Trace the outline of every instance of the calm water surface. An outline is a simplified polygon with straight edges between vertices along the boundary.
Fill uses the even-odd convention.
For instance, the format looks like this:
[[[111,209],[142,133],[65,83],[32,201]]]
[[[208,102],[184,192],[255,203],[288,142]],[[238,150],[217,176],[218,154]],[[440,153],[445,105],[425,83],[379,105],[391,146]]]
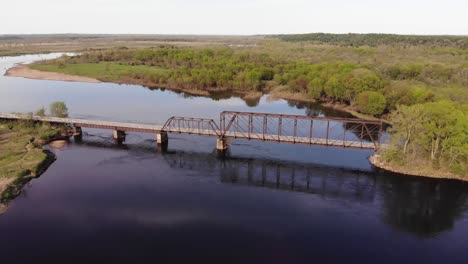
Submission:
[[[367,159],[373,152],[235,140],[227,159],[216,158],[214,138],[170,135],[168,153],[157,153],[153,134],[130,134],[125,145],[115,146],[110,131],[87,129],[82,142],[71,141],[63,150],[54,150],[58,160],[38,179],[33,180],[0,218],[0,252],[3,260],[71,260],[67,256],[88,256],[86,261],[115,261],[138,262],[149,259],[153,262],[170,256],[172,261],[209,262],[278,263],[345,262],[378,263],[468,263],[468,185],[457,181],[424,179],[387,174],[373,170]],[[258,101],[245,101],[237,97],[217,95],[212,98],[196,97],[132,85],[74,83],[31,80],[20,78],[0,77],[0,112],[29,112],[58,100],[66,101],[72,117],[161,124],[170,116],[197,116],[217,119],[221,111],[228,110],[331,116],[348,116],[343,113],[325,109],[313,104],[300,104],[269,100],[265,96]],[[0,58],[0,73],[14,64],[58,56],[52,54]]]

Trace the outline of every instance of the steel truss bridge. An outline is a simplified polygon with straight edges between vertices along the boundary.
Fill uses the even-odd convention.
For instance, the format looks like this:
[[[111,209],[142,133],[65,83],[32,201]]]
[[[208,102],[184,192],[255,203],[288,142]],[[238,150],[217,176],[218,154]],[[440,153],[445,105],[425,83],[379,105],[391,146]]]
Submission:
[[[28,120],[36,122],[44,122],[68,125],[76,129],[77,133],[81,135],[81,128],[90,128],[114,130],[114,138],[125,140],[125,133],[130,132],[152,133],[157,134],[158,143],[167,143],[167,133],[177,133],[218,137],[217,149],[227,149],[231,138],[240,139],[311,145],[318,145],[336,147],[366,149],[379,150],[382,145],[383,122],[379,121],[350,118],[340,118],[263,113],[225,111],[220,114],[219,124],[212,119],[185,117],[170,117],[164,125],[157,125],[90,120],[82,119],[47,117],[0,113],[0,119],[7,120]]]

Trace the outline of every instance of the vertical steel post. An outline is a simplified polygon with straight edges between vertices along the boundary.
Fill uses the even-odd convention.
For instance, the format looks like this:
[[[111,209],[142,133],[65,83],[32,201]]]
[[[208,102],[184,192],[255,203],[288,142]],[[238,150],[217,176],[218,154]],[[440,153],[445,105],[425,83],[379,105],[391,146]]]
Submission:
[[[236,113],[236,127],[235,134],[237,137],[237,133],[239,130],[239,117]]]
[[[249,115],[249,125],[248,123],[249,131],[249,135],[248,133],[249,137],[248,135],[249,141],[251,138],[251,134],[253,130],[253,118],[251,112]]]
[[[297,131],[297,117],[295,117],[294,120],[294,131],[293,142],[296,143]]]
[[[327,126],[326,141],[326,145],[328,145],[329,139],[329,133],[330,121],[327,121]]]
[[[282,130],[282,116],[279,117],[278,128],[278,142],[282,141],[281,140]]]
[[[361,141],[361,149],[363,147],[363,143],[364,131],[364,125],[365,124],[361,123],[361,133],[360,137]]]
[[[343,141],[342,139],[343,143],[343,146],[346,147],[346,142],[345,144],[346,138],[346,131],[347,133],[346,124],[348,123],[344,122],[343,137]]]
[[[310,128],[309,139],[309,144],[312,144],[313,132],[313,126],[314,120],[311,120]]]
[[[378,139],[378,146],[377,151],[379,151],[381,147],[382,136],[383,132],[383,124],[381,121],[380,124]]]
[[[265,136],[266,134],[268,129],[267,128],[267,115],[264,116],[263,131],[263,140],[267,139],[266,138]]]
[[[220,133],[223,135],[224,135],[225,127],[225,117],[224,113],[221,113],[220,116],[220,129],[221,129]]]

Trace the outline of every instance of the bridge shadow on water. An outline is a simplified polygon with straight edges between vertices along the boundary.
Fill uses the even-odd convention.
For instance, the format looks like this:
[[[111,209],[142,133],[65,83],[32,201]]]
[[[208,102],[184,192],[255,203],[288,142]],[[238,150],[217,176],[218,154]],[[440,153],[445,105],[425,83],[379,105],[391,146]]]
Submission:
[[[153,140],[146,140],[138,144],[124,145],[114,145],[112,139],[102,140],[84,141],[78,144],[88,147],[111,148],[128,151],[129,155],[142,159],[161,158],[169,165],[171,169],[195,172],[197,176],[206,177],[217,177],[219,182],[227,185],[269,189],[285,192],[296,192],[315,196],[324,199],[352,205],[357,203],[370,208],[376,208],[383,222],[397,230],[412,234],[422,238],[434,237],[442,232],[452,230],[455,224],[468,210],[468,184],[457,180],[432,179],[399,175],[381,171],[377,169],[370,172],[308,164],[278,161],[280,160],[239,158],[228,155],[220,159],[215,150],[211,153],[202,153],[178,151],[171,150],[159,153],[155,152],[155,144]]]

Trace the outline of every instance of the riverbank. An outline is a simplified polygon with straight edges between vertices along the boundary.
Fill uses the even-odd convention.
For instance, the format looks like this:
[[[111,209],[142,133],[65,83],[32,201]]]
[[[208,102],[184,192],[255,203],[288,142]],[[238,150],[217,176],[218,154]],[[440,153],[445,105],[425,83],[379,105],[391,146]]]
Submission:
[[[73,75],[61,73],[44,71],[37,70],[33,69],[26,65],[18,65],[6,71],[5,76],[14,77],[20,77],[30,79],[48,80],[61,81],[79,82],[92,83],[98,83],[102,81],[96,79],[88,77]]]
[[[414,176],[430,178],[443,179],[448,179],[459,180],[463,181],[468,182],[468,176],[460,175],[445,171],[436,171],[431,168],[433,167],[429,165],[427,166],[413,166],[409,167],[397,166],[384,161],[381,156],[376,154],[376,155],[369,157],[370,163],[377,168],[390,172],[410,176]]]
[[[44,150],[43,146],[55,140],[67,137],[67,130],[62,127],[55,127],[45,124],[35,124],[24,122],[4,122],[0,121],[0,205],[0,213],[7,202],[19,195],[23,186],[33,178],[39,177],[52,163],[56,159],[52,152]]]
[[[19,77],[31,79],[46,80],[80,82],[92,83],[109,82],[121,84],[125,84],[140,85],[150,87],[157,87],[157,85],[148,83],[144,80],[141,79],[125,78],[121,80],[115,76],[109,76],[101,80],[98,76],[94,77],[87,77],[82,75],[78,75],[60,72],[55,72],[48,68],[34,69],[27,65],[18,65],[6,71],[5,76],[14,77]],[[267,94],[271,100],[277,100],[282,99],[291,101],[311,103],[320,103],[322,106],[349,113],[357,118],[372,120],[379,120],[388,124],[388,121],[384,119],[380,119],[372,116],[360,113],[351,106],[337,103],[324,102],[320,102],[306,94],[298,93],[293,93],[282,87],[277,87],[270,90]],[[210,92],[230,92],[235,93],[245,100],[259,100],[263,94],[262,92],[252,91],[247,91],[239,89],[209,89],[205,90],[185,88],[175,86],[166,86],[164,88],[179,92],[183,92],[191,95],[202,96],[210,96]],[[99,73],[98,69],[95,73]]]

